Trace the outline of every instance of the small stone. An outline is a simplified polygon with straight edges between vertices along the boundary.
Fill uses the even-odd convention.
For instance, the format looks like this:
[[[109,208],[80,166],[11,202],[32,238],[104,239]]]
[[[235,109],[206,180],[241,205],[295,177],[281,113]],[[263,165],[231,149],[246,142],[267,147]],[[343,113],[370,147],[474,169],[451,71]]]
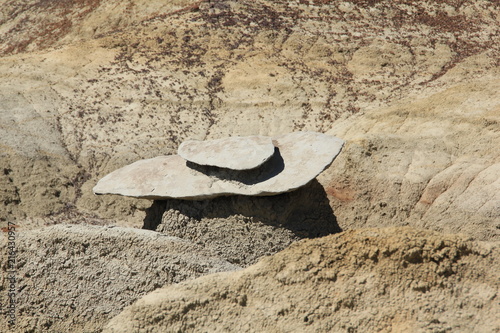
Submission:
[[[260,136],[251,136],[247,137],[232,137],[207,141],[199,141],[191,140],[183,142],[178,149],[178,154],[185,159],[191,162],[201,165],[213,166],[237,170],[244,170],[256,168],[268,160],[274,153],[274,146],[270,137]]]

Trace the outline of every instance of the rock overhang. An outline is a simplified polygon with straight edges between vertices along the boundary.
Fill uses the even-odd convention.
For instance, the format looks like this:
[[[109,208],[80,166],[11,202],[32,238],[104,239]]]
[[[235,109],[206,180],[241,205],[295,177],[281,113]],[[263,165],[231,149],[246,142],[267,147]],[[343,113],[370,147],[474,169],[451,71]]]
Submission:
[[[295,132],[272,138],[258,139],[258,142],[272,141],[274,147],[272,155],[260,166],[244,170],[237,170],[210,165],[202,165],[185,159],[179,155],[160,156],[150,159],[140,160],[117,170],[103,177],[96,185],[93,190],[95,194],[113,194],[154,200],[165,199],[203,200],[221,196],[236,195],[261,196],[275,195],[295,190],[311,181],[331,164],[344,145],[344,141],[336,137],[316,132]],[[227,156],[231,156],[230,152],[224,152],[224,157],[227,162]],[[218,142],[231,142],[231,137]],[[209,160],[216,161],[216,157],[209,156]],[[239,146],[229,144],[228,147],[235,147]],[[236,140],[242,140],[239,136]]]

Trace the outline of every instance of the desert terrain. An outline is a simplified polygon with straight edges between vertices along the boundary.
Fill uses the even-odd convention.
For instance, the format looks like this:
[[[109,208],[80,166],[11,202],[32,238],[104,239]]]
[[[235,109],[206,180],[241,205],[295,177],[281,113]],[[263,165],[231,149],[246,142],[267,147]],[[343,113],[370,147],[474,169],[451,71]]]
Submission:
[[[220,1],[0,0],[0,209],[1,239],[0,327],[17,332],[500,332],[500,4],[494,0],[399,1],[375,0]],[[346,142],[336,160],[312,182],[292,192],[258,197],[238,195],[202,200],[150,200],[111,195],[96,196],[91,189],[108,173],[139,160],[176,153],[182,141],[257,135],[273,137],[299,131],[314,131],[338,137]]]

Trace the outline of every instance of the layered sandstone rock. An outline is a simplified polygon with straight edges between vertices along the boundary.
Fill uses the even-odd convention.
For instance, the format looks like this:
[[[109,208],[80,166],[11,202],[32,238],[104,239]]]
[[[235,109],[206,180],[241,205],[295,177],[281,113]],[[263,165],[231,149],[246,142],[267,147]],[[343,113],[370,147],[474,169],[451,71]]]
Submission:
[[[264,164],[259,167],[248,170],[234,170],[216,167],[212,168],[190,163],[178,155],[162,156],[145,160],[141,160],[117,170],[102,178],[92,190],[97,194],[117,194],[139,198],[154,199],[166,199],[170,198],[187,199],[206,199],[226,195],[250,195],[254,196],[273,195],[294,190],[308,183],[332,163],[335,158],[340,152],[344,143],[341,139],[320,133],[310,132],[296,132],[273,138],[274,152],[271,158]],[[224,155],[221,162],[215,162],[223,165]]]

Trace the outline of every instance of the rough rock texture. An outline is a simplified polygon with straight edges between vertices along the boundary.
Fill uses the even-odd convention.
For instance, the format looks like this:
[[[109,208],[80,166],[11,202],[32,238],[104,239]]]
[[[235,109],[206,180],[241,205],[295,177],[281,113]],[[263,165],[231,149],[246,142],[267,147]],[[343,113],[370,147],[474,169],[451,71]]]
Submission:
[[[236,331],[241,332],[493,332],[500,330],[500,307],[498,291],[500,287],[500,249],[497,244],[472,242],[468,238],[408,228],[389,228],[385,229],[363,229],[296,243],[277,255],[263,259],[257,264],[238,272],[215,274],[156,290],[127,308],[107,325],[104,332],[197,332],[201,331],[218,332]]]
[[[36,230],[18,232],[15,240],[17,248],[16,262],[17,310],[17,325],[14,332],[66,332],[70,330],[80,332],[98,332],[106,322],[117,314],[126,306],[145,294],[159,287],[209,273],[238,269],[238,267],[218,258],[210,251],[185,240],[150,231],[127,228],[80,225],[58,225]],[[8,289],[9,279],[7,257],[3,254],[0,258],[1,276],[0,292],[3,304],[7,304],[4,292]],[[7,253],[7,242],[3,236],[0,248],[1,253]],[[0,318],[0,326],[3,332],[8,325],[3,314]]]
[[[338,138],[320,133],[312,132],[294,132],[273,139],[275,152],[269,160],[258,168],[247,170],[234,170],[193,164],[178,155],[162,156],[150,159],[140,160],[113,172],[102,178],[92,190],[97,194],[116,194],[140,198],[151,199],[177,198],[182,199],[205,199],[234,194],[257,196],[273,195],[291,191],[307,184],[332,163],[343,147],[344,141]]]
[[[249,137],[233,137],[214,140],[202,141],[189,140],[182,143],[178,149],[178,155],[191,162],[201,165],[205,165],[236,170],[244,170],[256,168],[271,158],[275,151],[271,137],[257,136],[251,136]]]
[[[293,242],[303,238],[314,238],[324,236],[341,231],[324,189],[317,181],[313,181],[295,191],[270,197],[231,196],[202,201],[189,202],[181,200],[155,201],[152,207],[146,211],[145,228],[189,240],[205,248],[232,263],[245,266],[255,263],[260,257],[274,254],[284,249]]]

